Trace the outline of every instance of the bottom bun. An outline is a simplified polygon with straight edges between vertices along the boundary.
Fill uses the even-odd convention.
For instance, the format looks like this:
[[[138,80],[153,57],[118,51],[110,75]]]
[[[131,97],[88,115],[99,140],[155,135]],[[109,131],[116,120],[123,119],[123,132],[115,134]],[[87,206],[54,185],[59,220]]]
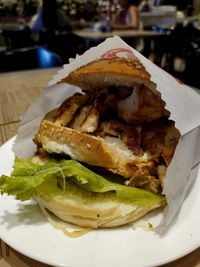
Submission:
[[[44,195],[40,195],[38,198],[39,203],[46,209],[51,212],[55,215],[60,219],[67,222],[80,226],[95,228],[110,228],[119,226],[127,224],[136,220],[146,214],[151,210],[163,206],[164,202],[162,203],[157,203],[153,206],[149,207],[140,206],[125,202],[121,202],[115,197],[110,197],[110,194],[104,194],[108,196],[97,196],[89,202],[87,198],[83,199],[82,196],[79,200],[76,196],[70,196],[69,199],[64,196],[60,195],[54,196]]]
[[[84,176],[79,185],[72,179],[73,175],[72,168],[70,169],[70,165],[65,169],[72,173],[65,179],[54,179],[55,177],[50,175],[36,190],[35,198],[38,202],[42,210],[46,209],[63,221],[77,225],[92,228],[111,228],[127,224],[134,221],[148,213],[150,211],[167,205],[166,200],[164,196],[151,193],[145,190],[139,189],[139,192],[131,189],[126,191],[126,187],[130,189],[132,187],[126,186],[117,195],[117,189],[111,189],[112,183],[107,181],[108,184],[105,186],[106,181],[101,179],[100,175],[96,181],[95,174],[91,174],[89,169],[86,176],[84,175],[85,167],[80,167],[78,163],[74,164],[78,177],[82,175]],[[36,156],[31,159],[32,162],[43,165],[45,160],[41,160],[39,156]],[[82,187],[88,183],[88,188],[93,189],[94,191],[86,190]],[[110,186],[110,190],[106,191],[106,186]],[[88,176],[90,179],[83,178]],[[97,189],[101,191],[95,191]]]

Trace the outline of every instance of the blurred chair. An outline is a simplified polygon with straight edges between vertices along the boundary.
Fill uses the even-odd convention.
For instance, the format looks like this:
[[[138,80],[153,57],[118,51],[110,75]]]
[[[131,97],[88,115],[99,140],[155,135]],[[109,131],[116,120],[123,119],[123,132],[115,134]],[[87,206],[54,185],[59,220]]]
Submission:
[[[39,35],[38,45],[40,45],[45,47],[51,51],[52,51],[60,56],[63,62],[64,63],[68,63],[69,58],[73,57],[74,58],[77,54],[81,54],[86,51],[85,50],[85,41],[81,37],[77,36],[71,32],[61,32],[57,31],[55,32],[41,31],[40,30]]]
[[[3,30],[2,32],[2,36],[4,37],[8,51],[11,50],[27,47],[31,47],[31,46],[35,45],[35,43],[31,36],[32,32],[31,31],[28,27],[23,28],[25,29]]]
[[[0,52],[3,52],[7,50],[5,39],[2,35],[1,30],[0,31]]]
[[[185,26],[181,25],[181,24],[176,27],[171,33],[168,37],[165,44],[166,64],[163,68],[170,73],[188,84],[192,85],[197,86],[197,79],[200,87],[199,71],[200,65],[200,31],[195,28],[192,23]],[[177,59],[182,60],[185,67],[179,71],[176,67],[176,63]]]
[[[49,68],[53,67],[62,66],[63,63],[60,57],[56,54],[50,51],[43,47],[32,47],[30,48],[18,49],[10,51],[5,52],[0,54],[0,71],[3,72],[14,71],[19,70],[36,69]]]

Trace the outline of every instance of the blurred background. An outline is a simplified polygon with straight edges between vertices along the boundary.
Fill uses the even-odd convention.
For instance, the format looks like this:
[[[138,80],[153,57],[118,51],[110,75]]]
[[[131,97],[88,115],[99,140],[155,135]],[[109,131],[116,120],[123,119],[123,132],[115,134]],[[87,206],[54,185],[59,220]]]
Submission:
[[[62,66],[62,64],[68,63],[69,59],[83,53],[89,48],[101,42],[110,36],[117,34],[146,57],[178,79],[189,85],[200,88],[200,80],[199,76],[200,64],[200,0],[98,0],[0,0],[0,73],[22,70],[49,68]]]

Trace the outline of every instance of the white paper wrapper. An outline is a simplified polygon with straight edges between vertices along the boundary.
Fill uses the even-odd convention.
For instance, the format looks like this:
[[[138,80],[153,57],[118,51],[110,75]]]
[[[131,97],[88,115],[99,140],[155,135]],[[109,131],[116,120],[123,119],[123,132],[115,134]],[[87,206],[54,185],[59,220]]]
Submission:
[[[32,104],[23,118],[13,150],[18,157],[27,158],[32,156],[36,148],[33,144],[32,139],[37,131],[40,122],[43,116],[49,111],[57,107],[68,97],[81,89],[65,84],[55,84],[60,80],[77,68],[101,57],[106,53],[111,50],[121,57],[129,57],[134,55],[138,57],[151,75],[151,79],[157,84],[157,90],[160,91],[162,98],[166,103],[166,109],[171,112],[170,118],[176,122],[176,126],[182,134],[173,159],[168,169],[165,186],[163,191],[167,199],[168,205],[165,211],[165,216],[163,221],[160,225],[159,230],[165,230],[175,216],[181,205],[187,193],[188,189],[197,175],[197,170],[200,160],[200,99],[199,95],[190,88],[182,84],[144,57],[138,52],[129,46],[117,36],[106,40],[98,46],[87,51],[82,56],[78,56],[63,68],[50,82],[43,95],[41,96]]]

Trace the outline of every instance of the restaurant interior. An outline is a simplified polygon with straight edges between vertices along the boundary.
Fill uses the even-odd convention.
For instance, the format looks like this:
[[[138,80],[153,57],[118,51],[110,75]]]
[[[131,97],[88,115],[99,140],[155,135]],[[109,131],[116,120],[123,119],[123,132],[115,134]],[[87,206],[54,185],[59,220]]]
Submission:
[[[159,67],[189,87],[180,85],[181,89],[186,87],[188,97],[193,90],[200,94],[200,0],[67,0],[0,0],[0,133],[1,159],[10,162],[10,155],[7,151],[8,143],[11,151],[11,142],[5,143],[16,135],[23,117],[28,108],[42,93],[47,84],[62,66],[67,63],[78,54],[80,55],[90,48],[99,44],[107,38],[117,35]],[[6,210],[5,222],[1,217],[1,224],[5,226],[11,234],[7,237],[0,236],[0,267],[50,267],[51,262],[48,254],[48,260],[41,263],[35,260],[41,260],[44,251],[48,251],[31,231],[33,225],[43,229],[43,219],[38,218],[37,211],[33,205],[27,205],[23,214],[21,207],[18,214]],[[198,212],[194,209],[198,204],[198,200],[195,205],[191,205],[191,212],[183,216],[193,219],[192,212],[196,215],[191,228],[186,219],[187,232],[183,234],[181,226],[177,232],[179,236],[172,239],[170,234],[166,240],[163,235],[160,240],[166,242],[162,248],[165,254],[170,246],[170,252],[175,250],[175,256],[169,258],[167,253],[165,262],[162,258],[161,264],[175,260],[177,261],[162,266],[169,267],[200,267],[200,256],[199,239],[197,245],[191,246],[193,240],[198,237],[199,225]],[[159,256],[158,250],[154,249],[154,243],[149,239],[148,257],[143,256],[143,250],[139,257],[151,260],[155,254]],[[63,246],[61,248],[50,241],[52,237],[48,238],[44,240],[52,246],[53,253],[58,250],[68,256],[71,250]],[[76,246],[72,246],[75,258],[79,259],[82,266],[95,266],[93,255],[90,259],[90,265],[83,265],[81,256],[75,251]],[[98,250],[107,248],[99,246],[97,253],[102,259],[107,260],[107,253],[104,258]],[[130,10],[130,5],[133,12],[124,19],[123,14]],[[125,238],[118,247],[126,250]],[[185,98],[185,102],[179,101],[178,109],[190,100]],[[19,230],[20,235],[16,238],[15,234],[9,241],[10,236]],[[148,223],[148,233],[152,234],[152,225]],[[23,234],[28,236],[24,242],[20,230],[23,229]],[[130,254],[131,264],[134,264],[134,255]],[[23,226],[23,219],[28,228],[20,228],[19,224]],[[30,252],[36,249],[40,250],[38,255]],[[190,149],[188,149],[188,157],[193,159]],[[187,237],[188,242],[182,242],[182,236]],[[70,263],[66,265],[63,262],[60,266],[73,266]],[[95,242],[104,239],[96,236]],[[108,246],[115,248],[114,241]],[[8,166],[1,163],[2,170]],[[34,119],[35,114],[29,108],[30,112]],[[184,246],[188,246],[188,250],[181,250]],[[139,234],[134,242],[139,242]],[[187,117],[182,111],[185,122]],[[196,108],[191,105],[192,112]],[[29,237],[31,232],[31,239],[26,243]],[[25,145],[21,150],[27,150]],[[176,228],[172,224],[172,231]],[[131,225],[131,232],[135,229]],[[77,239],[70,240],[75,243]],[[192,169],[192,174],[197,169]],[[141,241],[145,240],[144,234]],[[32,238],[37,241],[32,243]],[[191,253],[182,258],[186,253]],[[39,239],[43,240],[43,234]],[[24,245],[27,249],[21,249]],[[156,267],[160,263],[156,261]],[[179,241],[180,247],[176,246]],[[175,79],[169,77],[170,81]],[[114,265],[120,266],[118,262]],[[195,99],[200,95],[196,94]],[[127,232],[126,228],[122,229]]]
[[[200,66],[200,0],[175,0],[161,1],[153,0],[137,1],[138,19],[139,21],[137,27],[115,27],[113,22],[117,15],[123,8],[122,1],[116,0],[57,0],[57,7],[65,17],[61,22],[62,25],[52,26],[54,20],[51,18],[51,27],[45,27],[41,25],[37,25],[39,20],[33,26],[33,21],[40,15],[45,2],[41,0],[0,0],[0,73],[15,71],[59,67],[66,63],[77,54],[82,54],[89,48],[100,43],[108,37],[118,35],[129,44],[160,67],[181,81],[193,87],[200,88],[199,70]],[[48,10],[54,10],[50,6]]]

